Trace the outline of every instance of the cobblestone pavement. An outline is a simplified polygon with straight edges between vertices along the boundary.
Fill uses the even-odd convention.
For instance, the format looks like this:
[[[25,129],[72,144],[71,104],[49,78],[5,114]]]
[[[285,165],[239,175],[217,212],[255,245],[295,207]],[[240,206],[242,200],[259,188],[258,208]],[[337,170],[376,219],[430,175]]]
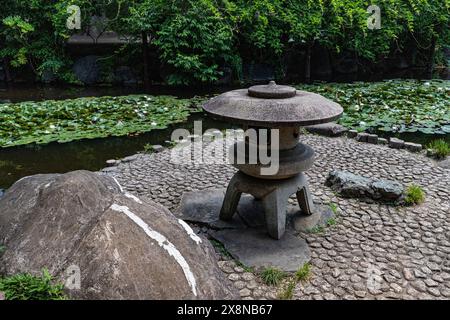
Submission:
[[[437,167],[433,161],[421,155],[402,150],[389,149],[385,146],[361,143],[345,138],[328,138],[311,135],[302,136],[302,141],[313,147],[317,153],[314,167],[306,173],[310,179],[310,186],[316,202],[337,204],[340,215],[336,225],[328,227],[321,233],[309,233],[297,235],[306,239],[312,250],[312,273],[308,281],[297,283],[293,293],[293,299],[450,299],[450,170]],[[235,170],[227,164],[179,165],[170,162],[170,150],[150,155],[140,155],[107,170],[109,174],[114,175],[126,190],[141,196],[148,197],[172,210],[176,208],[183,192],[214,187],[225,187]],[[406,185],[413,183],[422,186],[426,193],[426,203],[412,207],[398,207],[337,197],[324,183],[327,175],[332,169],[345,170],[364,176],[397,180]],[[231,260],[219,256],[219,265],[240,291],[242,298],[276,298],[284,286],[276,287],[264,285],[258,275],[248,272]]]

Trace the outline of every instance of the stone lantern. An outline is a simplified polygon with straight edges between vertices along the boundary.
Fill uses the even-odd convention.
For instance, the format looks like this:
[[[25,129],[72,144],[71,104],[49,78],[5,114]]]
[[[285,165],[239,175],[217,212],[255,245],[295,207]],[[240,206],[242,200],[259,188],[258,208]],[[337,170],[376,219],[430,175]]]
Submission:
[[[220,220],[230,220],[235,213],[242,193],[251,194],[257,199],[262,201],[268,233],[272,238],[279,239],[283,236],[285,229],[288,198],[295,193],[300,207],[303,213],[311,215],[314,211],[313,202],[309,191],[307,177],[302,173],[312,167],[314,160],[314,152],[312,148],[300,142],[300,126],[319,124],[328,122],[338,119],[344,111],[340,105],[317,94],[304,91],[300,91],[288,86],[278,85],[273,80],[267,85],[252,86],[248,89],[233,90],[220,95],[208,101],[203,107],[205,111],[213,117],[242,125],[244,130],[253,129],[256,134],[253,138],[246,135],[245,139],[234,144],[230,152],[233,160],[232,164],[239,170],[232,178],[227,189],[220,213]],[[262,162],[259,156],[263,148],[268,148],[270,155],[277,154],[278,170],[272,174],[263,174],[268,165]],[[252,157],[251,150],[258,150],[256,161],[251,161]],[[269,129],[271,134],[266,136]]]

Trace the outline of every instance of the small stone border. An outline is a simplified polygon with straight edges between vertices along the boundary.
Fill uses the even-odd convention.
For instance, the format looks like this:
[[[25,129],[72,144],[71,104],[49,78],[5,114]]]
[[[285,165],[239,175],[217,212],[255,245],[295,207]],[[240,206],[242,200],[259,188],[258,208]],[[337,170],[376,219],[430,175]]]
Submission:
[[[377,144],[386,145],[391,148],[396,149],[405,149],[411,152],[418,153],[422,152],[424,149],[423,145],[418,143],[406,142],[403,140],[393,137],[388,139],[380,137],[375,134],[371,134],[363,132],[359,132],[356,130],[350,130],[346,133],[348,138],[352,138],[359,142],[363,142],[373,144]],[[426,156],[432,157],[434,152],[430,149],[426,149]]]

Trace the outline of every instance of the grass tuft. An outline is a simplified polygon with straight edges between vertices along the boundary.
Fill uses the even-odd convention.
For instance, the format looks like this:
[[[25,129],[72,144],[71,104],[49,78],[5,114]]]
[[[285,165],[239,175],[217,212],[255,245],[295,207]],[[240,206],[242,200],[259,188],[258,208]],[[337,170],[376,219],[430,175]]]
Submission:
[[[303,281],[307,280],[310,277],[311,273],[311,267],[310,263],[306,263],[296,271],[295,276],[297,281]]]
[[[428,149],[431,149],[436,158],[440,158],[439,159],[447,157],[450,153],[450,145],[446,141],[442,139],[432,141],[428,146]]]
[[[411,205],[423,203],[425,200],[425,193],[421,187],[413,184],[409,186],[408,187],[406,191],[405,202],[407,205]]]
[[[283,291],[282,291],[278,294],[278,298],[282,300],[291,300],[293,297],[294,290],[296,285],[296,282],[294,281],[289,281]]]
[[[286,273],[276,268],[272,267],[266,267],[261,273],[261,277],[264,283],[268,285],[270,285],[277,286],[287,275]]]

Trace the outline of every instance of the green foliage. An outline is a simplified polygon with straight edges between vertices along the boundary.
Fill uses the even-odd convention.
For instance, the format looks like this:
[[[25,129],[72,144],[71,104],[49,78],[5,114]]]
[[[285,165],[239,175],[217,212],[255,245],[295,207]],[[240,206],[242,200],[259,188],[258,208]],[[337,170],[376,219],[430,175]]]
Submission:
[[[221,254],[225,257],[228,258],[232,258],[231,254],[228,251],[222,243],[216,240],[212,239],[210,240],[214,248]]]
[[[28,273],[15,275],[10,277],[0,278],[0,292],[4,292],[6,300],[64,300],[66,297],[63,291],[64,286],[60,283],[55,284],[53,278],[47,270],[43,270],[41,276],[34,276]]]
[[[311,267],[310,263],[305,263],[304,265],[297,270],[295,276],[298,282],[299,281],[303,281],[307,280],[310,276],[311,271]]]
[[[420,186],[412,184],[413,185],[408,186],[405,196],[405,202],[407,205],[411,205],[423,203],[425,200],[425,194],[423,190]]]
[[[67,7],[73,3],[81,8],[83,29],[93,23],[100,31],[111,30],[129,36],[139,42],[143,32],[150,37],[150,45],[158,50],[158,58],[166,68],[167,82],[173,84],[212,83],[221,77],[223,66],[231,67],[238,79],[242,72],[242,61],[269,63],[277,67],[282,77],[284,71],[283,58],[292,53],[299,55],[306,48],[318,44],[336,53],[348,52],[359,59],[382,62],[393,53],[412,50],[417,53],[414,57],[416,65],[426,65],[442,56],[443,48],[449,45],[450,0],[383,0],[372,2],[365,0],[173,0],[58,0],[52,1],[40,0],[26,1],[4,0],[0,14],[0,42],[5,45],[0,51],[0,58],[5,57],[13,67],[29,66],[39,78],[45,70],[51,70],[62,80],[75,81],[70,71],[71,62],[65,48],[65,42],[75,31],[66,29]],[[381,9],[381,30],[369,30],[366,23],[369,15],[366,11],[369,4],[378,4]],[[90,20],[93,15],[106,16],[108,21],[94,23]],[[136,48],[136,42],[124,46]],[[115,55],[125,52],[120,50]]]
[[[269,285],[277,286],[287,275],[286,273],[274,267],[267,267],[262,271],[260,275],[263,282]]]
[[[336,215],[338,212],[338,206],[334,203],[329,203],[329,207],[334,214]]]
[[[146,132],[155,129],[165,128],[170,124],[186,120],[190,113],[196,111],[196,106],[192,101],[185,99],[179,99],[169,96],[162,96],[130,95],[132,96],[84,98],[56,101],[52,100],[40,102],[26,102],[14,104],[0,104],[0,147],[18,146],[31,143],[44,144],[54,141],[65,142],[88,138],[96,138]]]
[[[153,145],[147,143],[147,144],[144,145],[144,152],[148,154],[154,153],[153,152]]]
[[[428,146],[428,148],[432,150],[433,155],[438,158],[444,158],[450,155],[450,146],[446,141],[442,139],[438,139],[431,142]]]
[[[450,133],[450,111],[448,101],[450,93],[450,82],[441,80],[426,81],[400,80],[391,80],[382,82],[370,83],[359,82],[350,84],[325,84],[303,85],[296,86],[300,89],[315,92],[325,96],[341,104],[345,112],[338,122],[347,127],[363,131],[370,128],[388,132],[419,132],[427,134],[437,134]]]

